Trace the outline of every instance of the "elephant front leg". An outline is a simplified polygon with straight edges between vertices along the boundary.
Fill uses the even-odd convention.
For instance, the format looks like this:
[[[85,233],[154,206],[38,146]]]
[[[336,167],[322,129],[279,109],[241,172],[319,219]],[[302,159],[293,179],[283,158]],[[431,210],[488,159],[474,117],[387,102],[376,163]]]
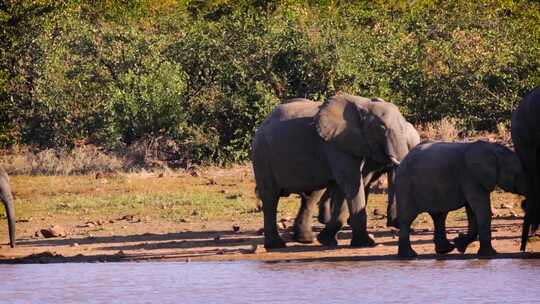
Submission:
[[[491,221],[490,202],[489,193],[483,197],[476,198],[476,200],[469,200],[472,210],[476,219],[476,223],[478,228],[478,232],[480,243],[480,247],[478,251],[478,256],[491,256],[497,253],[492,246],[491,239]]]
[[[354,196],[352,196],[354,192],[350,191],[347,195],[347,201],[349,212],[350,213],[348,222],[352,229],[351,247],[372,247],[376,245],[375,241],[369,235],[367,231],[367,218],[365,198],[364,187],[362,179],[361,178],[357,194]]]
[[[466,205],[466,211],[468,222],[468,229],[467,234],[461,234],[454,239],[454,244],[460,253],[465,253],[466,249],[468,245],[476,240],[478,236],[478,230],[474,214],[469,205]]]
[[[436,213],[430,214],[433,220],[434,224],[434,235],[435,251],[439,254],[445,254],[450,252],[456,247],[451,243],[449,242],[446,236],[445,221],[446,223],[447,213],[445,212],[443,213]]]

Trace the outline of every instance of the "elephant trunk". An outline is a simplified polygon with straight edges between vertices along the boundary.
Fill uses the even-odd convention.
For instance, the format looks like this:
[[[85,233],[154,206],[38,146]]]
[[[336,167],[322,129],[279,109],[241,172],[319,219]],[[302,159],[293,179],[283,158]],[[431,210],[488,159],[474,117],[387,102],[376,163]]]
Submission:
[[[10,200],[5,202],[4,201],[4,205],[6,210],[8,222],[10,245],[11,248],[14,248],[16,244],[15,241],[15,220],[14,209],[12,200]]]
[[[393,131],[390,131],[387,135],[386,150],[390,163],[394,166],[398,166],[405,157],[409,151],[408,146],[406,140],[404,136],[400,136]]]
[[[527,216],[525,216],[522,228],[521,244],[520,249],[521,251],[525,251],[528,239],[528,237],[531,225],[530,224]]]

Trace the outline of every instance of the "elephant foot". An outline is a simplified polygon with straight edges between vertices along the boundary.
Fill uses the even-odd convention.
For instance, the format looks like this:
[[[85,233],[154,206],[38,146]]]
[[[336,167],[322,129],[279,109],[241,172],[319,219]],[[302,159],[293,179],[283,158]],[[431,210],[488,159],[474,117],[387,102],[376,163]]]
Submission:
[[[286,248],[286,243],[279,237],[271,239],[265,238],[265,240],[264,247],[267,249],[273,249]]]
[[[435,250],[437,254],[446,254],[452,251],[455,247],[453,244],[446,240],[445,242],[441,242],[435,243]]]
[[[402,258],[413,258],[417,257],[417,253],[414,251],[410,245],[399,245],[398,250],[398,256]]]
[[[371,236],[366,233],[362,233],[359,235],[354,235],[353,233],[353,237],[351,240],[351,247],[372,247],[376,246],[376,242],[375,241]]]
[[[336,247],[338,244],[337,237],[336,239],[336,234],[332,234],[325,230],[323,230],[318,234],[317,239],[321,245],[331,247]]]
[[[386,226],[389,227],[393,227],[399,229],[399,224],[397,219],[393,220],[389,217],[388,216]]]
[[[453,241],[454,244],[458,251],[463,254],[466,250],[468,246],[471,242],[469,237],[466,235],[462,233],[460,233]]]
[[[478,256],[487,257],[493,256],[497,254],[497,252],[493,247],[489,246],[480,246],[480,248],[478,251]]]
[[[299,228],[301,227],[294,226],[293,231],[293,239],[298,242],[306,244],[313,243],[314,239],[314,237],[312,231],[307,231],[304,229]]]

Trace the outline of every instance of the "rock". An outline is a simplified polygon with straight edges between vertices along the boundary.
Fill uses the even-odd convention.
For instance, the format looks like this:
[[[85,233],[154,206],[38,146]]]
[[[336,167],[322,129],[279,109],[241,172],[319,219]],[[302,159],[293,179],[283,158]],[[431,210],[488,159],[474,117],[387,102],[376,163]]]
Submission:
[[[225,194],[227,193],[227,190],[223,189],[219,191],[220,193]]]
[[[503,203],[501,204],[500,205],[500,209],[512,209],[513,207],[512,205]]]
[[[59,237],[63,237],[67,236],[67,233],[64,228],[58,225],[53,225],[52,227],[45,229],[41,229],[41,235],[46,238]]]
[[[134,219],[134,216],[132,215],[124,215],[123,217],[118,220],[128,220],[130,221]]]
[[[87,227],[92,228],[96,226],[94,222],[88,222],[83,226]]]
[[[511,216],[515,218],[520,216],[514,211],[512,210],[511,209],[510,214]]]
[[[162,172],[158,174],[158,178],[163,178],[164,177],[164,173]]]
[[[124,225],[125,226],[120,227],[123,229],[127,229],[128,227]]]
[[[257,235],[264,235],[264,228],[261,228],[256,231]]]
[[[72,244],[71,247],[79,247],[79,244],[75,242],[75,243]]]
[[[287,229],[287,225],[286,222],[282,221],[278,223],[278,227],[281,229]]]
[[[115,220],[111,219],[107,222],[109,222],[111,224],[115,223]]]
[[[252,244],[250,248],[249,250],[248,248],[248,253],[253,254],[258,254],[266,252],[266,251],[263,246],[259,246],[256,244]]]
[[[240,226],[238,224],[234,224],[232,227],[234,232],[239,232],[240,230]]]
[[[222,236],[218,235],[214,237],[214,241],[218,241],[222,238],[220,237]]]
[[[373,215],[375,216],[379,216],[383,218],[387,216],[379,209],[377,208],[376,207],[373,211]]]
[[[233,195],[228,195],[224,198],[232,200],[235,199],[239,198],[243,195],[241,194],[231,194]]]

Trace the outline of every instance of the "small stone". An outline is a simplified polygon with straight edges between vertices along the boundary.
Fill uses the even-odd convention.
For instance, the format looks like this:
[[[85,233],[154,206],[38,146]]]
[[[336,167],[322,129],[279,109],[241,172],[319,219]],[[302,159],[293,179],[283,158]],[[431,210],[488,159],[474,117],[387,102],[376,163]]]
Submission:
[[[162,172],[158,174],[158,178],[163,178],[164,177],[164,173]]]
[[[67,236],[67,233],[64,228],[58,225],[53,225],[52,227],[45,229],[41,229],[41,235],[46,238],[59,237],[63,237]]]
[[[240,230],[240,226],[238,224],[234,224],[232,227],[233,231],[235,232],[239,232]]]
[[[279,221],[283,222],[287,222],[291,220],[291,218],[290,217],[287,217],[283,218]]]
[[[373,215],[378,216],[384,215],[383,214],[380,209],[376,208],[373,210]]]
[[[509,204],[502,203],[501,205],[500,203],[500,209],[511,209],[514,207]]]
[[[92,228],[96,226],[94,223],[95,222],[87,222],[86,224],[85,222],[85,227]]]
[[[72,244],[71,247],[79,247],[79,244],[75,242],[75,243]]]
[[[115,223],[115,220],[111,219],[107,222],[109,222],[111,224]]]
[[[125,226],[120,227],[123,229],[127,229],[128,227],[124,225]]]

